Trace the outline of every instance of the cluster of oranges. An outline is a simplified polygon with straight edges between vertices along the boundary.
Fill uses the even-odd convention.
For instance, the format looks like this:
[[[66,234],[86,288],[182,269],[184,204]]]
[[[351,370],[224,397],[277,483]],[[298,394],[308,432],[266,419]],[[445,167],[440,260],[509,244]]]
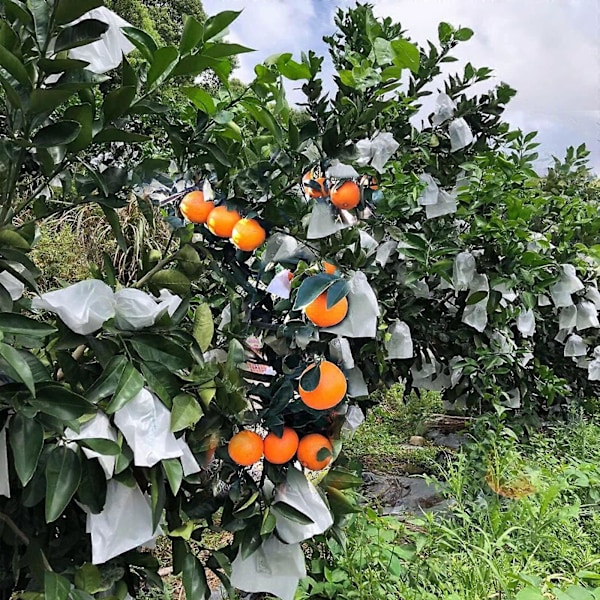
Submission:
[[[350,179],[346,179],[330,180],[325,177],[324,170],[321,165],[317,165],[304,174],[302,178],[302,186],[304,191],[307,196],[314,199],[328,197],[332,204],[339,209],[350,210],[358,206],[366,189],[374,190],[378,189],[377,181],[374,177],[367,175],[361,176],[357,181]]]
[[[214,202],[205,200],[203,191],[192,191],[184,196],[179,207],[182,214],[188,221],[197,224],[205,224],[211,233],[218,237],[230,239],[237,248],[243,251],[250,252],[255,250],[263,244],[266,238],[266,233],[264,229],[255,219],[242,217],[235,209],[230,209],[225,205],[215,206]]]

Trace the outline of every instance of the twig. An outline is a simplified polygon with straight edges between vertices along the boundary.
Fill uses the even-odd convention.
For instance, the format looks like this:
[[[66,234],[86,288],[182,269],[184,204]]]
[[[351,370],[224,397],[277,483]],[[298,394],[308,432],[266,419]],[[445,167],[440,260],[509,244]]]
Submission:
[[[24,545],[29,546],[30,541],[26,534],[21,530],[9,516],[1,512],[0,513],[0,521],[5,522],[8,526],[23,543]],[[53,570],[46,557],[42,550],[40,548],[40,552],[44,568],[49,571],[53,571]]]
[[[174,260],[176,256],[176,253],[174,253],[169,256],[165,258],[160,261],[147,273],[137,282],[131,287],[136,288],[140,288],[150,280],[152,276],[158,272],[163,268]]]

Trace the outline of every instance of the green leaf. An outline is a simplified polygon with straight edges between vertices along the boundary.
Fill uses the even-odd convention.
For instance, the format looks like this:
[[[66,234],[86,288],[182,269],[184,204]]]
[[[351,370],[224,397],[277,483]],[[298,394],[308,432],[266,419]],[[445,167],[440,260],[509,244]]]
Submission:
[[[6,334],[23,335],[42,338],[54,333],[58,330],[50,325],[17,313],[12,313],[2,312],[0,315],[0,331]]]
[[[255,50],[238,44],[224,43],[219,43],[206,47],[202,53],[203,56],[207,56],[213,58],[222,58],[243,53],[254,52]]]
[[[204,25],[204,33],[203,40],[206,42],[210,40],[226,29],[241,13],[241,11],[224,11],[207,19]]]
[[[35,135],[32,140],[32,144],[36,147],[47,148],[67,144],[74,141],[78,136],[81,130],[81,126],[77,121],[65,120],[53,124],[40,129]]]
[[[149,136],[129,131],[119,129],[112,127],[108,127],[101,130],[94,138],[94,142],[99,143],[115,142],[136,143],[141,143],[153,139]]]
[[[210,307],[207,303],[202,303],[197,308],[194,316],[193,335],[203,353],[207,351],[212,341],[214,333],[214,325],[213,316]]]
[[[438,33],[439,41],[443,43],[447,42],[451,39],[453,28],[449,24],[445,22],[441,22],[438,26]]]
[[[91,414],[96,412],[96,407],[84,397],[70,390],[66,387],[56,383],[51,383],[38,386],[37,397],[30,400],[31,405],[42,412],[53,416],[64,421],[72,421],[77,419],[86,414]]]
[[[112,440],[103,438],[88,438],[77,440],[78,445],[82,446],[100,454],[107,456],[118,456],[121,452],[120,446]]]
[[[36,39],[37,43],[40,49],[45,49],[51,29],[49,25],[51,17],[52,9],[50,3],[45,0],[30,0],[26,3],[33,16]]]
[[[109,28],[108,24],[95,19],[86,19],[72,26],[67,27],[62,30],[57,37],[54,50],[55,54],[59,52],[88,44],[98,40]]]
[[[151,63],[153,56],[157,49],[156,44],[150,35],[143,31],[134,27],[122,27],[121,30],[124,34],[136,47],[142,54],[147,61]]]
[[[390,41],[380,37],[375,39],[373,46],[373,50],[377,64],[381,66],[386,65],[393,62],[395,55]]]
[[[165,269],[153,275],[150,281],[151,285],[158,289],[165,288],[178,295],[183,296],[190,292],[191,282],[189,278],[180,271],[172,269]]]
[[[102,399],[114,394],[120,381],[125,368],[128,363],[126,357],[122,355],[117,355],[112,358],[105,368],[102,374],[90,388],[86,391],[85,395],[90,402],[95,403]]]
[[[177,495],[183,480],[183,469],[179,459],[174,458],[172,459],[166,459],[161,461],[162,466],[170,486],[173,495]]]
[[[31,247],[29,242],[19,233],[11,229],[0,229],[0,247],[4,247],[13,248],[20,250],[29,251]]]
[[[144,379],[142,375],[131,363],[127,362],[118,383],[112,400],[106,409],[107,414],[112,414],[124,406],[130,401],[143,389],[144,383]]]
[[[184,347],[170,339],[160,335],[152,334],[138,334],[135,338],[131,340],[131,344],[137,353],[144,362],[153,362],[160,363],[170,370],[177,371],[181,369],[190,368],[192,364],[192,358],[188,348]]]
[[[54,15],[57,25],[64,25],[69,23],[82,16],[89,11],[102,6],[104,4],[102,0],[78,0],[75,2],[72,0],[58,0],[56,6]]]
[[[272,513],[268,506],[263,515],[260,532],[260,536],[266,536],[273,532],[276,526],[276,517]]]
[[[192,55],[181,58],[171,73],[173,77],[198,75],[207,69],[211,68],[216,70],[222,61],[220,61],[211,57],[200,55]]]
[[[147,77],[147,83],[151,88],[155,87],[167,79],[176,65],[179,54],[176,48],[172,46],[160,47],[154,54]]]
[[[0,44],[0,67],[10,74],[15,80],[28,90],[31,89],[32,85],[27,71],[25,67],[17,57],[6,48]]]
[[[62,513],[74,495],[81,480],[82,469],[79,455],[66,446],[54,447],[50,454],[46,466],[46,492],[45,515],[47,523],[54,522]]]
[[[12,420],[8,429],[10,446],[11,446],[15,469],[22,485],[25,486],[31,479],[35,472],[44,442],[44,431],[42,425],[33,419],[26,417],[19,413],[17,413]]]
[[[184,95],[200,110],[210,115],[214,114],[216,110],[215,104],[213,98],[208,92],[201,88],[195,87],[185,87],[183,90]]]
[[[165,481],[162,475],[162,471],[157,464],[150,471],[151,497],[152,519],[152,531],[156,530],[161,520],[166,500],[166,496]]]
[[[460,41],[467,41],[472,37],[474,33],[472,29],[468,28],[464,27],[466,28],[460,28],[455,32],[454,36],[455,40]]]
[[[308,392],[314,391],[319,384],[320,380],[320,368],[316,367],[312,367],[307,369],[303,374],[300,379],[299,383],[302,388]]]
[[[335,275],[323,273],[321,273],[308,278],[303,281],[298,290],[293,308],[293,310],[300,310],[309,304],[330,287],[334,282],[339,281],[339,277]]]
[[[338,280],[331,285],[327,290],[327,294],[326,298],[327,302],[326,304],[327,310],[331,308],[349,294],[350,290],[350,286],[348,282],[344,280]]]
[[[69,581],[65,578],[52,571],[45,571],[44,576],[44,596],[45,600],[67,600],[71,586]]]
[[[193,426],[199,421],[203,414],[201,407],[195,398],[189,394],[179,394],[173,399],[173,403],[171,411],[171,432],[176,432]]]
[[[77,137],[73,142],[69,143],[67,147],[70,152],[78,152],[88,147],[92,143],[93,129],[93,106],[87,103],[68,107],[64,114],[64,118],[76,121],[81,124],[81,129]]]
[[[268,110],[249,101],[242,101],[243,106],[245,107],[247,111],[259,124],[270,132],[278,141],[282,141],[282,133],[281,129],[271,114]]]
[[[187,53],[199,44],[202,40],[204,32],[204,26],[198,20],[193,17],[188,15],[184,15],[184,25],[179,46],[179,51],[182,55]]]
[[[183,559],[182,570],[183,574],[182,576],[184,587],[186,594],[186,598],[197,600],[207,597],[210,593],[203,565],[195,555],[188,551]]]
[[[280,56],[277,62],[277,67],[281,75],[291,80],[310,80],[311,74],[309,66],[303,63],[299,63],[293,60],[290,54]]]
[[[419,71],[420,57],[418,47],[411,43],[402,39],[391,41],[392,50],[393,50],[395,56],[393,61],[395,65],[404,68],[408,68],[415,73]]]
[[[338,75],[342,84],[348,87],[352,88],[356,87],[356,82],[352,70],[339,70]]]
[[[469,306],[477,303],[483,300],[488,296],[488,292],[484,290],[479,291],[475,292],[468,297],[466,302],[466,306]]]
[[[546,596],[544,596],[540,590],[528,587],[519,591],[515,596],[515,600],[545,600]]]
[[[112,230],[114,236],[120,248],[123,252],[127,252],[128,246],[127,242],[122,232],[120,219],[116,211],[102,203],[101,208]],[[102,178],[104,177],[100,174]]]
[[[297,509],[283,502],[280,501],[272,504],[271,509],[277,513],[290,520],[303,525],[309,525],[315,523],[312,519]]]
[[[327,487],[326,490],[329,504],[334,515],[340,515],[360,512],[361,509],[354,503],[341,491],[333,487]]]
[[[102,591],[101,578],[101,574],[98,567],[90,563],[85,563],[75,572],[74,581],[76,587],[90,594],[95,594]]]
[[[11,375],[24,384],[34,397],[36,394],[34,379],[30,366],[21,353],[13,347],[4,343],[0,343],[0,355],[14,371]]]
[[[322,484],[326,487],[332,487],[339,490],[360,487],[363,483],[362,478],[350,472],[339,469],[332,469],[327,474]]]
[[[228,351],[227,361],[226,365],[228,371],[234,371],[240,363],[241,364],[245,359],[245,353],[244,348],[238,340],[234,338],[230,340]]]
[[[103,105],[104,123],[107,124],[125,114],[130,107],[136,95],[136,88],[133,86],[125,86],[112,91],[106,95]]]

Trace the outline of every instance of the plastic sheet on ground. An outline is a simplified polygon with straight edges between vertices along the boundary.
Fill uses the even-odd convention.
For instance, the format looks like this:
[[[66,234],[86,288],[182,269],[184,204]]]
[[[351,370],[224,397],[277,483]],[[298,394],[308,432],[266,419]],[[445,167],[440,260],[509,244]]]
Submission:
[[[576,330],[581,331],[590,328],[596,328],[600,327],[600,323],[598,319],[598,311],[593,302],[587,301],[581,301],[577,306]]]
[[[0,431],[0,496],[10,498],[10,488],[8,466],[8,464],[6,434],[6,425]]]
[[[359,155],[356,163],[361,166],[365,166],[369,164],[380,173],[383,173],[385,165],[393,155],[399,147],[399,143],[394,138],[392,134],[388,132],[380,133],[375,134],[371,139],[360,140],[356,145]]]
[[[436,104],[432,121],[432,126],[435,127],[441,124],[453,116],[456,106],[453,100],[445,93],[440,93],[436,99]]]
[[[333,519],[328,507],[312,483],[308,481],[302,472],[290,466],[285,482],[276,488],[273,505],[276,509],[278,503],[283,503],[294,508],[311,519],[312,523],[306,524],[300,523],[287,517],[279,511],[275,512],[277,534],[287,544],[298,543],[325,532],[333,523]]]
[[[273,277],[266,290],[269,293],[277,297],[288,299],[291,293],[291,282],[289,278],[290,270],[285,269]]]
[[[64,323],[73,331],[82,335],[88,335],[99,329],[105,321],[115,316],[115,304],[113,290],[100,280],[88,279],[62,289],[46,293],[32,300],[32,310],[47,310],[57,314]]]
[[[134,454],[134,462],[135,466],[150,467],[164,459],[182,457],[183,452],[178,441],[170,430],[171,413],[156,396],[146,389],[142,389],[133,399],[115,413],[114,418],[115,423],[125,437]]]
[[[15,301],[21,298],[25,289],[25,285],[11,273],[7,271],[2,271],[0,274],[0,283],[6,290],[9,294],[12,300]],[[11,265],[16,271],[20,265]]]
[[[307,239],[318,239],[330,236],[347,227],[341,220],[335,218],[332,212],[330,205],[323,202],[316,201],[314,205],[310,216],[307,234]]]
[[[282,600],[293,600],[300,580],[306,576],[305,557],[299,544],[285,544],[273,536],[265,540],[258,549],[246,558],[242,558],[240,551],[232,563],[232,568],[230,580],[232,586],[247,592],[264,592],[272,594]]]
[[[351,350],[349,342],[346,338],[341,337],[337,337],[330,341],[329,346],[330,359],[334,362],[340,365],[342,369],[346,371],[354,368],[355,362]]]
[[[380,312],[378,303],[374,292],[367,280],[365,274],[359,271],[353,277],[349,282],[350,286],[350,292],[347,297],[349,306],[347,316],[342,322],[335,326],[323,329],[325,332],[332,333],[342,336],[349,337],[360,337],[375,338],[377,334],[377,323]]]
[[[575,357],[586,356],[587,352],[587,346],[583,340],[579,335],[573,334],[566,341],[564,349],[564,357]]]
[[[156,531],[152,531],[152,513],[150,504],[137,485],[131,488],[114,480],[108,480],[106,502],[103,510],[98,514],[87,513],[87,531],[91,534],[92,548],[92,564],[101,564],[123,553],[145,544],[155,536],[161,533],[159,527]]]
[[[407,323],[400,321],[395,321],[390,327],[388,333],[392,336],[389,340],[385,342],[385,347],[387,351],[387,359],[406,359],[414,357],[413,344],[410,329]]]
[[[449,126],[448,129],[451,145],[451,152],[459,150],[467,146],[473,142],[474,137],[470,128],[464,118],[459,118],[452,121]]]
[[[87,19],[95,19],[108,24],[109,28],[100,39],[90,44],[71,49],[68,56],[73,59],[85,61],[89,63],[86,69],[99,74],[105,73],[117,67],[121,64],[123,56],[134,50],[135,46],[122,33],[121,28],[132,26],[128,22],[112,11],[105,7],[101,7],[91,10],[71,24]]]
[[[536,327],[535,319],[535,315],[531,309],[529,309],[520,312],[517,318],[517,327],[519,331],[524,338],[531,337],[534,335]]]
[[[108,417],[102,412],[97,412],[92,419],[81,425],[79,433],[69,428],[65,429],[65,436],[69,441],[76,440],[97,438],[106,439],[117,443],[117,435],[116,431],[112,426]],[[83,448],[83,452],[88,459],[97,458],[105,473],[106,479],[110,479],[113,475],[116,458],[115,456],[103,455],[87,448]]]

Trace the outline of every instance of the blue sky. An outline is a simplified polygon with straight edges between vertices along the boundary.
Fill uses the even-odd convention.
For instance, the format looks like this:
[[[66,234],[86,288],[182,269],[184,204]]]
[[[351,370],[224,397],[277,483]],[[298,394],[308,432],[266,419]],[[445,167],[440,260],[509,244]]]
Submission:
[[[377,16],[390,16],[399,21],[413,41],[437,40],[437,26],[440,21],[471,27],[476,33],[470,41],[460,45],[454,53],[460,62],[447,64],[447,72],[460,71],[465,62],[494,69],[495,78],[489,81],[489,87],[503,80],[519,91],[504,115],[511,124],[526,131],[537,130],[541,168],[551,164],[551,155],[563,156],[566,147],[584,142],[592,152],[591,164],[600,174],[600,20],[600,3],[595,0],[372,0]],[[313,49],[322,54],[326,52],[321,37],[334,31],[333,16],[337,8],[354,4],[354,0],[202,0],[208,15],[223,10],[243,10],[242,16],[230,27],[230,39],[256,49],[256,52],[242,56],[237,76],[246,81],[252,80],[254,64],[275,53],[293,52],[297,58],[302,50]],[[301,98],[290,86],[290,100]]]

